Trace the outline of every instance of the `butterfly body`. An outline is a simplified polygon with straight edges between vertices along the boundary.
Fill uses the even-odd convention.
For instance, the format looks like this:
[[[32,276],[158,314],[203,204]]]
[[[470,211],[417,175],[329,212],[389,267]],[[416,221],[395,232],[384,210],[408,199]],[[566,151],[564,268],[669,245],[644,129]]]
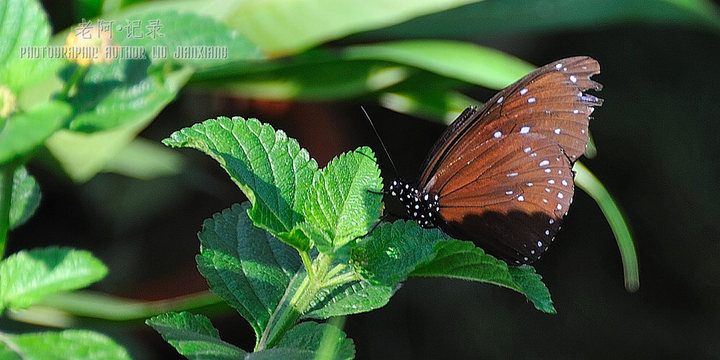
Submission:
[[[389,187],[390,195],[399,198],[411,218],[424,227],[438,227],[452,237],[472,241],[489,252],[515,265],[530,263],[540,258],[554,239],[569,208],[574,192],[572,165],[583,153],[587,144],[589,119],[594,107],[602,105],[602,99],[582,92],[589,89],[600,90],[602,86],[589,78],[600,71],[598,62],[588,57],[574,57],[556,61],[537,69],[495,95],[481,109],[467,108],[446,130],[430,151],[424,163],[420,177],[415,186],[396,179]]]

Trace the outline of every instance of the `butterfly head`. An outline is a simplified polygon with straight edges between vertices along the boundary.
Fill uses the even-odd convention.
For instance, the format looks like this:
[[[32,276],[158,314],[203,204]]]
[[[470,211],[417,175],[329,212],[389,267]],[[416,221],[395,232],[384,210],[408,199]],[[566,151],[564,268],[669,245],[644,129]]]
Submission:
[[[399,200],[405,207],[409,217],[423,227],[428,228],[436,227],[436,222],[439,221],[439,196],[435,194],[424,193],[406,182],[398,179],[393,181],[389,187],[388,193]]]

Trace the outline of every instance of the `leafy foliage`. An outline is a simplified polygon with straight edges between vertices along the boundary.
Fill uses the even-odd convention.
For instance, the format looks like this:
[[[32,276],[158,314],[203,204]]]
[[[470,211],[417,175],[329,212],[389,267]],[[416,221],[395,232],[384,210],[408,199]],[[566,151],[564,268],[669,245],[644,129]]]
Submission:
[[[59,59],[23,58],[23,48],[62,44],[71,27],[50,39],[50,25],[39,1],[8,0],[0,6],[0,38],[8,40],[0,48],[1,104],[9,109],[0,120],[0,163],[5,177],[0,218],[0,233],[26,222],[38,206],[40,195],[37,184],[22,166],[43,144],[73,180],[83,182],[105,168],[145,178],[155,166],[117,166],[116,156],[130,149],[153,165],[164,162],[163,154],[149,147],[129,147],[136,135],[190,82],[234,91],[254,97],[336,99],[373,94],[388,108],[433,118],[449,117],[472,101],[453,89],[469,83],[497,89],[526,73],[532,66],[507,54],[470,44],[445,41],[396,41],[296,54],[313,45],[364,30],[376,29],[476,1],[390,0],[358,3],[344,0],[277,1],[272,4],[237,3],[198,10],[193,2],[170,3],[150,2],[123,10],[121,2],[103,7],[83,1],[80,11],[110,20],[161,21],[163,36],[132,38],[113,27],[115,45],[142,47],[150,54],[155,47],[200,46],[227,46],[227,59],[154,58],[124,59],[83,69]],[[216,293],[238,310],[252,325],[257,335],[256,352],[249,354],[221,340],[207,318],[183,313],[155,317],[148,322],[184,355],[193,358],[304,358],[320,356],[340,359],[353,358],[354,346],[342,331],[327,324],[297,321],[310,318],[320,319],[363,312],[384,306],[408,276],[443,276],[498,284],[522,293],[541,311],[554,312],[548,291],[532,267],[510,268],[468,243],[447,239],[437,231],[421,229],[413,221],[382,225],[370,233],[382,210],[381,179],[372,150],[364,147],[337,157],[321,171],[307,152],[285,134],[255,120],[220,118],[174,133],[164,144],[200,149],[216,159],[251,201],[234,206],[206,221],[200,234],[202,245],[197,265]],[[50,294],[82,288],[103,277],[108,269],[90,253],[61,247],[21,251],[0,262],[0,310],[28,308]],[[124,350],[105,336],[91,331],[69,331],[13,335],[0,333],[0,357],[17,358],[128,358]],[[684,3],[666,2],[654,14],[717,28],[718,22],[701,0]],[[621,216],[609,195],[586,176],[577,179],[602,204],[624,250],[631,241]],[[583,11],[584,19],[569,11],[571,25],[593,24],[593,19],[617,19],[622,10],[603,15],[596,11]],[[634,251],[622,250],[628,273],[633,269]],[[513,1],[486,5],[516,10]],[[266,59],[265,54],[297,55],[279,60]],[[476,19],[462,26],[488,26]],[[0,256],[5,250],[5,233],[0,241]],[[460,10],[483,8],[484,4],[473,4]],[[114,7],[115,13],[100,13]],[[504,24],[492,28],[514,28]]]
[[[49,247],[50,248],[21,251],[10,256],[0,262],[0,312],[7,308],[14,310],[26,308],[40,301],[49,295],[82,288],[104,277],[108,269],[88,252],[66,248]],[[95,358],[125,360],[130,358],[125,349],[106,336],[97,332],[84,330],[67,330],[56,332],[43,332],[20,334],[9,334],[0,332],[0,359],[84,359]]]
[[[249,199],[248,203],[233,206],[205,221],[200,233],[201,253],[197,259],[199,268],[213,291],[227,301],[251,324],[256,334],[256,347],[250,357],[281,356],[285,358],[307,358],[317,350],[316,331],[327,326],[310,323],[295,325],[301,318],[325,318],[368,311],[383,306],[408,276],[443,276],[499,284],[524,294],[542,311],[555,312],[547,290],[530,266],[515,270],[467,242],[451,240],[437,229],[423,229],[414,222],[399,221],[372,229],[381,213],[381,180],[372,150],[363,147],[335,158],[323,169],[317,169],[316,163],[294,140],[254,119],[220,117],[176,132],[163,142],[167,145],[200,149],[218,161]],[[207,321],[187,315],[173,315],[173,326],[158,326],[158,318],[149,323],[183,354],[196,354],[198,350],[177,339],[179,335],[186,341],[199,333],[219,340]],[[338,342],[336,358],[352,357],[352,345],[344,345],[345,334],[334,328]],[[190,326],[191,336],[181,335],[183,326]],[[304,347],[286,345],[303,342]],[[302,341],[295,336],[310,337]]]
[[[38,106],[27,112],[14,114],[7,119],[6,125],[0,134],[0,165],[20,160],[41,145],[49,137],[62,126],[64,119],[70,114],[71,110],[67,104],[57,101],[53,101]]]
[[[50,248],[21,251],[12,255],[0,262],[0,310],[9,307],[13,309],[18,309],[30,306],[49,294],[82,288],[106,276],[107,268],[87,251],[75,250],[68,248],[49,247]]]
[[[66,331],[33,333],[17,335],[11,334],[0,334],[0,358],[11,360],[66,360],[97,359],[120,360],[129,360],[130,357],[126,350],[105,335],[96,332],[83,330],[64,330]]]
[[[3,2],[0,8],[0,19],[2,19],[2,27],[0,27],[0,38],[3,39],[3,44],[0,48],[0,83],[17,92],[42,80],[52,75],[57,68],[62,62],[58,59],[49,59],[30,56],[26,51],[30,46],[43,46],[48,44],[51,29],[47,17],[40,3],[36,1],[23,1],[12,0]]]
[[[256,120],[245,121],[244,119],[220,117],[216,120],[210,120],[176,132],[162,142],[166,145],[192,147],[205,152],[219,162],[252,203],[253,207],[249,214],[253,222],[280,238],[289,238],[291,229],[304,220],[301,205],[317,166],[305,149],[301,149],[296,141],[288,138],[283,131],[276,132],[271,126],[262,124]]]
[[[260,358],[270,359],[277,355],[276,351],[281,352],[292,350],[298,359],[317,358],[322,354],[323,342],[331,342],[330,347],[335,350],[330,354],[324,354],[323,358],[332,359],[350,359],[354,358],[355,351],[353,341],[347,338],[342,331],[329,324],[320,324],[313,322],[303,322],[292,328],[287,333],[274,349],[270,349],[265,351],[269,356],[261,356],[262,352],[254,354]]]
[[[209,319],[201,315],[195,315],[185,312],[181,313],[167,313],[156,316],[147,320],[146,323],[162,334],[164,339],[176,348],[178,352],[189,359],[220,359],[239,358],[247,354],[242,350],[221,340],[218,332],[212,325]]]
[[[276,308],[293,278],[302,267],[302,262],[296,251],[274,238],[270,233],[254,226],[246,214],[250,204],[246,203],[241,206],[237,204],[210,219],[206,220],[199,235],[201,242],[201,254],[197,257],[199,271],[205,276],[213,291],[224,299],[241,313],[245,319],[249,321],[259,338],[275,308]]]
[[[397,221],[392,224],[384,224],[380,226],[353,249],[352,258],[356,268],[364,277],[374,282],[390,285],[403,280],[419,265],[431,257],[436,243],[446,238],[439,229],[423,229],[415,222]]]
[[[378,193],[382,188],[379,176],[380,172],[375,162],[374,154],[367,148],[361,148],[352,153],[342,155],[330,162],[325,169],[315,173],[310,191],[304,203],[304,212],[309,223],[316,224],[318,228],[329,230],[327,234],[332,241],[326,251],[339,248],[358,237],[364,235],[377,220],[381,211],[381,197]]]
[[[26,222],[33,214],[39,205],[41,196],[36,180],[28,173],[26,167],[20,167],[14,172],[10,214],[10,227],[11,229],[19,226]]]
[[[516,267],[510,267],[504,262],[493,257],[471,243],[463,241],[451,240],[436,243],[433,258],[417,267],[410,275],[415,276],[423,276],[446,277],[485,282],[509,288],[523,294],[534,304],[537,309],[547,313],[555,313],[549,291],[541,281],[541,277],[535,273],[534,267],[527,265]]]

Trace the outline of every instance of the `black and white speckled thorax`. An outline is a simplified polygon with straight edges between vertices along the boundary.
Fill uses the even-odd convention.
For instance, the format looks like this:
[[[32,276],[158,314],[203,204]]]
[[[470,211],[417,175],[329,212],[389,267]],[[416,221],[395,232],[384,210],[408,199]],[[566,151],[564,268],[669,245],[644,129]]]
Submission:
[[[411,219],[417,221],[422,227],[429,228],[436,227],[436,221],[440,221],[438,215],[440,210],[439,205],[439,196],[420,192],[419,190],[401,180],[394,180],[388,189],[391,196],[398,198],[401,203],[405,206],[408,214]]]

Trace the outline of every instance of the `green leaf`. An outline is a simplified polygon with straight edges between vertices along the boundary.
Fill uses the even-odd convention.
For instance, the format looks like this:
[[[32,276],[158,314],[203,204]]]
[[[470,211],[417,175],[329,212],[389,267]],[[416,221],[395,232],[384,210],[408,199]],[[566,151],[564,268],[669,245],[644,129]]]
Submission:
[[[336,54],[320,50],[314,50],[292,59],[259,64],[231,64],[204,72],[193,78],[193,84],[208,88],[217,89],[246,97],[278,100],[293,99],[322,100],[334,100],[351,98],[378,91],[405,80],[413,69],[381,61],[343,61]]]
[[[354,358],[355,352],[353,341],[347,338],[343,331],[329,324],[321,324],[314,322],[303,322],[290,329],[287,333],[276,346],[276,348],[287,348],[292,349],[318,351],[325,340],[334,343],[335,355],[327,359],[350,359]]]
[[[246,352],[239,348],[220,339],[218,331],[211,323],[209,319],[202,315],[196,315],[186,312],[180,313],[169,313],[158,315],[147,320],[146,323],[162,335],[164,339],[174,347],[182,355],[189,359],[205,360],[218,359],[237,359],[246,355]]]
[[[312,182],[313,174],[317,168],[317,163],[311,158],[305,149],[301,149],[296,140],[290,138],[282,131],[275,131],[270,125],[262,124],[257,119],[251,119],[219,117],[176,132],[162,142],[168,146],[193,148],[203,151],[219,162],[252,203],[253,207],[248,213],[255,225],[263,228],[282,239],[287,238],[290,231],[299,223],[304,221],[301,204]]]
[[[399,284],[394,286],[373,284],[365,280],[361,280],[348,283],[329,289],[322,289],[304,316],[304,318],[325,319],[337,316],[341,316],[366,312],[385,306],[398,288]]]
[[[5,164],[9,162],[22,159],[38,147],[60,127],[71,112],[71,108],[65,103],[57,101],[51,101],[42,104],[26,112],[19,112],[15,113],[6,119],[5,126],[0,132],[0,164]]]
[[[534,305],[537,309],[547,313],[555,313],[550,296],[549,291],[541,281],[541,277],[537,275],[531,266],[523,266],[509,269],[506,263],[491,256],[470,242],[455,240],[437,242],[435,248],[434,257],[419,266],[412,272],[411,276],[422,276],[445,277],[484,282],[506,287],[525,295]]]
[[[358,35],[352,40],[365,43],[370,39],[405,38],[448,38],[467,39],[470,33],[473,37],[495,38],[499,36],[525,36],[529,34],[542,35],[564,31],[583,30],[594,30],[606,26],[615,26],[620,23],[642,25],[655,24],[667,26],[685,25],[697,29],[701,26],[712,31],[720,30],[720,19],[717,8],[711,1],[701,0],[598,0],[590,2],[571,0],[555,0],[550,3],[543,0],[506,0],[502,1],[484,1],[418,18],[390,27]]]
[[[391,224],[382,224],[362,240],[352,251],[352,259],[356,269],[363,277],[373,282],[388,285],[392,285],[405,279],[418,265],[431,259],[436,243],[446,238],[444,234],[438,229],[423,229],[415,221],[397,221]]]
[[[589,169],[579,162],[576,162],[574,168],[576,185],[590,195],[596,202],[608,221],[616,239],[621,255],[623,266],[625,282],[625,288],[629,291],[633,292],[638,290],[639,286],[639,273],[637,257],[632,236],[627,223],[619,207],[608,191]]]
[[[468,43],[453,41],[414,40],[379,43],[370,45],[350,46],[339,52],[331,52],[323,50],[313,50],[287,60],[220,68],[204,72],[194,79],[206,84],[251,97],[278,99],[298,98],[305,99],[335,99],[363,95],[399,84],[406,90],[417,90],[419,86],[424,90],[433,89],[444,94],[449,87],[469,83],[495,89],[501,89],[534,69],[533,65],[497,50]],[[418,73],[418,69],[439,75],[445,79],[421,79],[410,86],[401,85],[411,76]]]
[[[419,68],[462,81],[493,89],[502,89],[534,69],[534,66],[515,57],[497,50],[469,43],[443,40],[410,40],[349,47],[345,49],[345,58],[351,60],[377,60],[390,61]]]
[[[372,150],[366,147],[362,147],[352,152],[343,154],[333,160],[321,171],[315,173],[312,186],[304,203],[304,212],[307,221],[312,221],[327,231],[333,242],[332,247],[337,248],[342,246],[360,236],[367,234],[380,215],[382,204],[382,184],[380,178],[380,171],[378,167]]]
[[[75,115],[70,122],[69,129],[81,132],[92,132],[111,129],[125,124],[140,123],[153,118],[173,99],[192,74],[192,68],[184,67],[174,70],[159,67],[151,68],[151,61],[146,59],[119,59],[108,64],[95,64],[90,67],[74,95],[69,100],[75,111]],[[75,65],[70,65],[61,74],[66,81],[76,69]]]
[[[347,338],[343,331],[329,324],[321,324],[313,322],[303,322],[290,329],[287,333],[274,348],[269,349],[249,354],[247,360],[265,360],[278,359],[291,360],[320,359],[332,359],[336,360],[353,359],[355,354],[355,349],[353,341]],[[332,354],[322,353],[321,346],[327,346],[335,350]]]
[[[127,12],[123,11],[102,15],[101,20],[113,21],[120,26],[114,28],[113,41],[122,46],[145,47],[147,57],[154,63],[164,63],[168,62],[191,66],[195,69],[203,69],[241,60],[248,61],[265,59],[265,56],[259,48],[250,42],[240,33],[221,22],[197,12],[180,12],[173,10],[163,10],[159,9],[139,12],[134,12],[129,18]],[[140,26],[136,30],[140,32],[129,36],[129,19]],[[181,49],[192,50],[211,50],[204,52],[192,52],[182,53]],[[156,51],[160,48],[164,48],[165,56]]]
[[[329,234],[317,224],[305,221],[304,222],[298,223],[294,229],[283,239],[288,243],[300,251],[308,251],[313,243],[322,252],[332,252],[332,240]]]
[[[41,249],[24,250],[14,254],[0,262],[0,310],[9,307],[15,309],[27,307],[37,302],[47,295],[60,292],[78,289],[89,285],[103,278],[107,274],[107,269],[103,263],[86,251],[67,248],[50,247]]]
[[[110,64],[98,64],[91,66],[76,94],[71,101],[77,112],[70,125],[72,132],[68,131],[53,137],[47,145],[50,151],[59,161],[64,169],[72,179],[79,182],[87,180],[105,167],[176,95],[197,67],[215,66],[218,61],[210,59],[179,61],[187,66],[180,67],[162,66],[162,62],[145,59],[118,59]],[[174,10],[160,13],[145,13],[131,17],[120,17],[124,25],[128,18],[148,26],[150,21],[159,20],[163,37],[152,38],[144,36],[138,39],[127,36],[123,27],[115,28],[114,41],[120,45],[145,47],[147,54],[151,54],[151,46],[167,47],[170,53],[179,45],[192,45],[223,44],[228,46],[228,58],[224,62],[234,59],[256,59],[259,55],[256,48],[238,37],[235,32],[214,21],[191,14],[178,15]],[[61,34],[53,41],[60,42],[66,34]],[[97,132],[105,130],[88,136],[82,132]],[[114,170],[114,164],[110,164],[110,170]],[[110,21],[115,18],[109,17],[104,19]]]
[[[17,93],[22,89],[39,81],[51,76],[59,66],[63,65],[64,59],[43,57],[43,48],[48,45],[51,29],[45,12],[39,2],[35,0],[5,0],[0,5],[0,39],[4,39],[0,45],[0,84],[8,87]]]
[[[66,330],[57,332],[45,332],[16,335],[4,334],[0,337],[0,356],[4,359],[41,360],[70,360],[93,359],[122,360],[131,359],[126,350],[111,339],[104,335],[96,332],[84,330]],[[2,344],[6,346],[4,352],[2,348]]]
[[[103,3],[106,1],[100,0],[75,0],[74,3],[75,16],[81,18],[90,19],[100,15],[103,11]]]
[[[58,131],[48,139],[45,145],[49,151],[58,161],[65,172],[74,182],[83,182],[88,180],[96,174],[106,168],[107,164],[113,164],[113,159],[119,154],[130,144],[140,131],[152,121],[153,117],[148,117],[140,121],[126,124],[110,130],[88,133],[65,130]]]
[[[434,121],[440,121],[445,124],[449,124],[467,107],[472,105],[480,107],[481,103],[462,94],[462,93],[450,90],[432,89],[419,89],[398,90],[392,90],[381,93],[378,99],[380,105],[394,111],[416,117],[420,117]]]
[[[542,277],[536,273],[534,268],[529,265],[524,265],[517,267],[509,267],[509,272],[519,289],[517,291],[525,295],[534,305],[537,309],[546,313],[555,314],[556,311],[552,303],[550,292],[542,281]]]
[[[343,0],[281,0],[270,3],[258,2],[216,3],[217,8],[213,10],[214,16],[222,18],[232,27],[237,29],[265,51],[269,53],[292,53],[331,40],[340,38],[352,33],[396,24],[418,16],[474,2],[469,0],[367,0],[363,1]]]
[[[201,255],[197,257],[199,270],[207,280],[212,291],[224,299],[232,306],[250,323],[259,339],[273,312],[278,306],[293,278],[302,268],[302,261],[295,250],[274,238],[271,234],[254,226],[246,214],[250,206],[247,202],[240,205],[235,205],[205,221],[199,236],[201,243]]]
[[[19,167],[15,172],[13,178],[13,185],[11,201],[10,216],[10,229],[16,228],[26,222],[32,216],[39,205],[41,196],[39,188],[34,178],[27,171],[25,167]]]
[[[121,55],[109,64],[92,64],[71,101],[77,113],[70,123],[70,129],[86,132],[110,129],[128,123],[138,122],[155,116],[173,99],[195,69],[216,66],[231,61],[263,59],[264,55],[236,31],[211,18],[191,13],[180,14],[173,10],[136,13],[130,18],[123,12],[103,16],[102,20],[113,23],[112,43],[122,49],[133,49],[138,56]],[[187,56],[175,53],[177,49],[184,47],[188,49],[215,49],[219,51]],[[67,31],[57,35],[53,42],[58,45],[64,42],[68,32],[78,31],[76,25]],[[74,65],[66,68],[63,73],[66,80],[75,69]],[[87,24],[97,26],[96,20]],[[157,49],[164,49],[163,56]],[[171,63],[177,66],[164,66]]]
[[[113,157],[109,161],[105,166],[103,170],[142,180],[147,180],[160,177],[180,174],[183,164],[183,159],[180,154],[167,148],[156,142],[143,139],[144,138],[136,138],[130,143],[124,147]]]

